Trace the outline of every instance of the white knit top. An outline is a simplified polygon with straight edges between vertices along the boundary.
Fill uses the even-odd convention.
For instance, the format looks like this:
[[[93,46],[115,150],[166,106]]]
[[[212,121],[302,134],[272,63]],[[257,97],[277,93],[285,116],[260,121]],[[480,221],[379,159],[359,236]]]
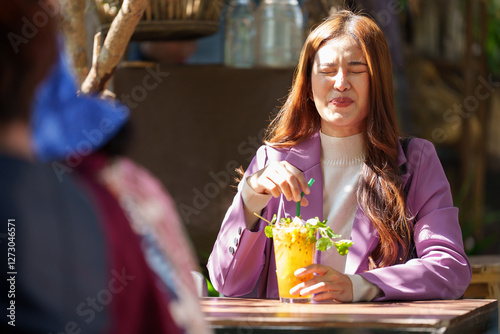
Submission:
[[[342,239],[349,239],[351,234],[355,212],[357,207],[356,196],[356,192],[359,175],[363,165],[364,159],[363,133],[347,137],[330,137],[320,132],[322,154],[321,162],[323,173],[323,217],[328,220],[327,224],[331,227],[334,232],[342,235]],[[343,273],[345,269],[346,257],[338,254],[337,250],[334,247],[326,251],[323,251],[321,255],[321,264],[329,266]]]
[[[327,223],[336,234],[342,234],[341,239],[350,239],[353,226],[354,218],[357,207],[356,193],[359,176],[364,163],[365,156],[364,145],[364,138],[362,133],[347,137],[330,137],[320,132],[322,152],[321,162],[323,173],[323,217],[327,219]],[[353,302],[370,301],[380,293],[379,288],[358,275],[348,275],[353,285]],[[331,267],[344,274],[347,256],[340,256],[334,246],[330,249],[321,253],[321,264]]]

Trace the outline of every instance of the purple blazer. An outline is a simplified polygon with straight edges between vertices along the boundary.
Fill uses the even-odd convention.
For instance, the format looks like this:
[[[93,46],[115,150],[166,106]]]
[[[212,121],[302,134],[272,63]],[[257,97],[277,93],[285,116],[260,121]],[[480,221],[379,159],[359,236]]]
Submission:
[[[402,300],[455,299],[462,295],[471,281],[471,266],[464,251],[461,230],[458,219],[458,208],[453,207],[450,186],[433,145],[426,140],[415,138],[410,143],[406,157],[400,145],[399,150],[399,165],[407,164],[407,173],[402,176],[403,184],[409,183],[407,202],[407,207],[415,217],[414,236],[417,257],[401,264],[369,271],[368,258],[378,243],[378,233],[368,218],[358,206],[355,215],[351,237],[353,244],[347,256],[345,274],[358,274],[381,289],[384,295],[374,300]],[[264,228],[268,224],[260,219],[254,231],[247,230],[240,184],[237,193],[225,217],[207,265],[211,281],[217,291],[227,296],[241,296],[248,295],[260,298],[278,298],[278,292],[275,262],[272,240],[265,237]],[[302,219],[318,217],[323,220],[323,177],[320,159],[321,155],[320,135],[316,133],[305,141],[291,148],[278,149],[267,146],[260,147],[245,173],[244,178],[265,167],[269,162],[285,160],[304,172],[306,181],[313,177],[316,181],[308,195],[309,205],[301,209]],[[271,199],[261,214],[269,221],[275,213],[278,219],[295,215],[296,203],[287,201],[284,196]],[[316,260],[320,263],[320,252],[316,253]]]

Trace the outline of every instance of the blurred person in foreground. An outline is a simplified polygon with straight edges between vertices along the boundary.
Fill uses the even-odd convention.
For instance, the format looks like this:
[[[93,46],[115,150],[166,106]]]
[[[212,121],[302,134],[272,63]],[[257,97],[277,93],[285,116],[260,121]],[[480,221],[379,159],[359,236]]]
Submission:
[[[107,286],[106,262],[102,255],[105,247],[99,220],[91,204],[69,177],[60,182],[49,168],[36,162],[30,125],[33,98],[40,83],[49,72],[58,55],[55,20],[49,20],[47,24],[38,28],[37,33],[25,43],[16,44],[14,38],[23,36],[24,18],[30,18],[42,10],[38,1],[17,0],[2,3],[0,14],[0,183],[2,187],[0,194],[0,255],[2,260],[0,305],[1,313],[0,327],[2,333],[46,333],[80,329],[90,333],[103,333],[110,323],[106,312],[95,312],[86,305],[87,298],[95,297],[100,290]]]
[[[51,165],[56,177],[62,181],[64,176],[72,175],[93,203],[103,223],[110,264],[113,268],[127,267],[127,275],[134,276],[133,285],[113,297],[113,301],[105,307],[122,319],[114,329],[120,333],[148,332],[141,321],[152,320],[159,305],[164,305],[176,324],[183,333],[211,333],[202,315],[192,271],[198,270],[197,261],[190,241],[179,218],[173,199],[158,179],[147,170],[126,156],[127,150],[133,139],[133,127],[126,107],[110,99],[99,99],[91,96],[77,95],[78,88],[73,76],[73,70],[63,53],[50,76],[39,88],[36,97],[32,121],[36,158]],[[139,291],[140,287],[154,299]]]
[[[187,333],[197,334],[211,333],[204,320],[199,303],[198,292],[193,279],[192,271],[199,270],[191,243],[180,221],[174,201],[158,179],[147,170],[125,155],[131,136],[131,125],[128,121],[121,129],[100,148],[85,158],[75,169],[77,177],[89,191],[104,215],[115,224],[119,219],[127,224],[127,229],[134,232],[140,242],[140,249],[136,250],[137,254],[143,257],[157,278],[156,283],[167,296],[169,309],[175,322]]]
[[[2,292],[0,306],[8,315],[1,320],[2,333],[58,333],[62,332],[111,333],[182,333],[172,318],[168,308],[168,298],[157,287],[155,277],[141,254],[139,242],[127,224],[111,224],[68,173],[57,174],[51,169],[36,162],[30,123],[34,96],[53,79],[53,66],[58,59],[58,48],[56,18],[47,16],[47,23],[38,27],[28,40],[24,35],[26,21],[42,13],[52,2],[40,0],[21,0],[3,3],[0,19],[0,127],[0,174],[2,189],[0,196],[0,218],[2,222],[0,245],[3,260],[11,259],[8,270],[1,270]],[[13,36],[23,37],[26,42],[15,45]],[[63,113],[64,109],[52,105],[54,113]]]
[[[393,80],[389,50],[383,32],[369,17],[348,11],[340,11],[317,26],[309,35],[303,48],[291,91],[283,107],[270,125],[265,145],[260,148],[244,174],[233,202],[225,217],[208,263],[208,267],[214,288],[228,296],[250,295],[262,298],[279,298],[272,240],[263,233],[267,222],[256,217],[253,213],[259,214],[270,222],[275,213],[278,219],[295,216],[297,202],[302,202],[302,219],[317,218],[325,220],[332,230],[354,243],[346,256],[340,256],[334,247],[324,252],[316,252],[316,263],[295,271],[295,276],[315,275],[290,289],[290,295],[313,295],[313,301],[357,302],[362,301],[452,299],[461,297],[471,281],[471,267],[464,250],[457,208],[453,207],[450,186],[432,143],[420,138],[406,139],[400,137],[394,104]],[[309,187],[306,180],[316,179],[314,187]],[[301,191],[307,195],[301,200]]]

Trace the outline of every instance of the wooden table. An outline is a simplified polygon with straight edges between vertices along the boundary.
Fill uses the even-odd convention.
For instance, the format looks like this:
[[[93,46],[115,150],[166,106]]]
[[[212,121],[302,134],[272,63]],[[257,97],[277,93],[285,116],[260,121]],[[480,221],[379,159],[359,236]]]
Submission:
[[[201,304],[206,320],[216,333],[226,334],[235,333],[286,333],[290,332],[313,333],[394,333],[409,332],[416,333],[498,333],[498,300],[484,299],[474,299],[401,302],[375,303],[354,303],[340,304],[336,303],[290,304],[284,304],[276,300],[233,298],[205,298],[201,298]]]
[[[477,298],[496,299],[500,301],[500,255],[478,255],[474,256],[469,256],[469,260],[472,268],[472,279],[470,284],[464,294],[464,298]],[[500,316],[500,309],[499,311],[499,318]]]
[[[475,298],[483,298],[500,299],[500,255],[482,255],[478,256],[469,256],[472,269],[472,280],[465,294],[466,297]]]

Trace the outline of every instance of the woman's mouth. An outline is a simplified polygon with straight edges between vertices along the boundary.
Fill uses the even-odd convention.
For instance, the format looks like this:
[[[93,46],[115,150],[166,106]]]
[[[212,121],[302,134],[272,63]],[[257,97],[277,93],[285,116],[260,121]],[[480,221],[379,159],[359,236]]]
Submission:
[[[353,100],[347,97],[339,97],[331,100],[330,103],[336,106],[337,107],[346,107],[350,105],[354,102]]]

